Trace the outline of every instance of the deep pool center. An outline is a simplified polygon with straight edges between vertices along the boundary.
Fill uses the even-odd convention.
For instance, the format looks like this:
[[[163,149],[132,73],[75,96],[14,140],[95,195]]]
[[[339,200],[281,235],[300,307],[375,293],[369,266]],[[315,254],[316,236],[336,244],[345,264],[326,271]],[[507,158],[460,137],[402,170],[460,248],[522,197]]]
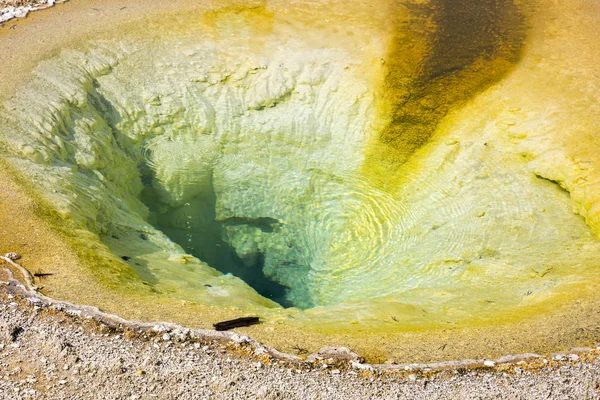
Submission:
[[[15,183],[14,193],[37,206],[19,208],[19,200],[3,201],[3,221],[26,212],[29,222],[1,240],[25,254],[24,267],[53,269],[43,283],[49,296],[100,307],[128,318],[171,321],[190,326],[208,327],[218,320],[246,315],[259,315],[263,323],[245,331],[282,349],[317,348],[323,344],[346,345],[375,360],[396,362],[409,356],[421,360],[545,350],[592,340],[598,316],[593,314],[600,271],[599,92],[600,80],[593,70],[600,56],[585,44],[595,41],[594,3],[572,0],[547,8],[507,1],[459,1],[303,2],[230,3],[216,7],[187,1],[124,6],[113,0],[94,18],[81,2],[59,6],[81,28],[78,34],[57,25],[59,7],[18,22],[17,29],[0,31],[3,52],[15,54],[13,81],[1,84],[0,131],[5,179]],[[54,33],[47,47],[27,41],[28,35]],[[455,343],[453,350],[424,351],[440,341]],[[30,50],[17,51],[18,39]]]

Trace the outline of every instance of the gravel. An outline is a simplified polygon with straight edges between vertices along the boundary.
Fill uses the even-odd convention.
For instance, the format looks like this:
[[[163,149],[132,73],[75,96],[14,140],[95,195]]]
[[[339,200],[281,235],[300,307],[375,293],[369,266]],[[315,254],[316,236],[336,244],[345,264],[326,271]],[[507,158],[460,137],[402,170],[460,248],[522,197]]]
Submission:
[[[410,367],[388,370],[360,363],[348,350],[327,348],[300,361],[288,360],[257,350],[248,337],[232,334],[220,338],[194,339],[190,330],[167,325],[151,330],[137,330],[124,323],[115,326],[102,323],[84,313],[75,313],[68,307],[49,303],[43,298],[31,302],[31,297],[15,294],[15,285],[0,282],[0,399],[323,399],[562,399],[591,399],[600,396],[600,362],[597,358],[599,351],[595,350],[558,357],[550,355],[533,363],[521,361],[478,368],[415,369]]]
[[[53,6],[57,3],[61,3],[69,0],[0,0],[0,24],[15,18],[23,18],[27,16],[30,11],[42,9]]]

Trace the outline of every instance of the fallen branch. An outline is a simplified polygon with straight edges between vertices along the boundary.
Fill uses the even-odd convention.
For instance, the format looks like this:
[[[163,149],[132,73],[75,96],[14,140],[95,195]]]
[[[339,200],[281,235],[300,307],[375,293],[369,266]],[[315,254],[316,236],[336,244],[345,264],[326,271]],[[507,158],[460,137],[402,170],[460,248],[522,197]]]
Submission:
[[[213,324],[214,328],[218,331],[223,331],[228,330],[239,327],[244,327],[260,323],[259,318],[257,317],[244,317],[235,319],[224,321]]]

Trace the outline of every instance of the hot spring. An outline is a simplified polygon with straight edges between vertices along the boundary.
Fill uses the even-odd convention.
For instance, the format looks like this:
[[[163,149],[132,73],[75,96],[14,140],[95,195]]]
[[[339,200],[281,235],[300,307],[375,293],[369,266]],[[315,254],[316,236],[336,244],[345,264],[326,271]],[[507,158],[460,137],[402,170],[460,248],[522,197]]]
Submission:
[[[597,40],[598,4],[574,0],[541,6],[508,0],[449,0],[353,2],[246,1],[215,5],[187,1],[131,3],[113,0],[93,6],[83,2],[62,5],[1,29],[0,138],[3,151],[0,207],[2,251],[22,252],[24,267],[53,273],[39,282],[48,296],[99,307],[127,318],[172,321],[188,326],[207,327],[222,319],[258,315],[264,323],[242,330],[253,337],[293,353],[294,348],[317,349],[323,345],[345,345],[373,360],[393,362],[434,360],[556,349],[594,340],[599,322],[595,292],[600,281],[600,158],[600,114]]]

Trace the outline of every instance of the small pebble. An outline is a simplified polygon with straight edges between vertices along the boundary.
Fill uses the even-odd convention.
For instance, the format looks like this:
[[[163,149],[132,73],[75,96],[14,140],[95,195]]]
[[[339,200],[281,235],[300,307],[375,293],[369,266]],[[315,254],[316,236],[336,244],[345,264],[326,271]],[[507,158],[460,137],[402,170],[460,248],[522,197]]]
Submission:
[[[21,257],[18,253],[14,252],[10,252],[5,254],[5,257],[13,261],[15,261],[21,258]]]

